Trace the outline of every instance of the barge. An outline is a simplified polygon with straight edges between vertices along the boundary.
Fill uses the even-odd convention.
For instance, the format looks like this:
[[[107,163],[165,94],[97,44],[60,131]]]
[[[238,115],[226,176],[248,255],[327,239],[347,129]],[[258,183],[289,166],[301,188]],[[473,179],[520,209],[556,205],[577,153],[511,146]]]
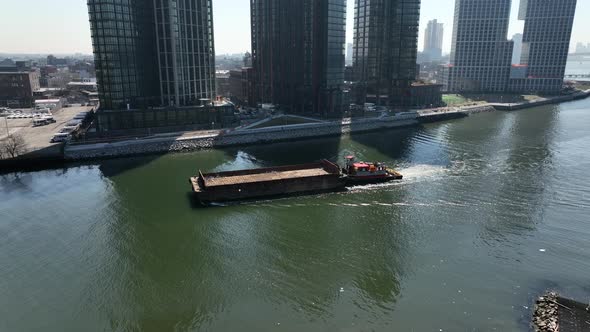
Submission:
[[[275,196],[308,194],[344,190],[346,185],[346,177],[343,177],[339,166],[327,160],[323,160],[318,163],[235,171],[203,174],[199,170],[199,175],[190,179],[193,191],[197,199],[202,203],[233,201],[271,197]]]
[[[293,195],[299,195],[326,192],[333,192],[343,190],[348,186],[355,186],[400,180],[404,177],[398,172],[381,163],[356,162],[354,156],[347,156],[346,161],[346,166],[341,169],[338,165],[327,160],[316,163],[277,167],[244,170],[203,174],[200,170],[198,176],[190,178],[191,186],[197,200],[204,204],[219,202],[235,201]]]

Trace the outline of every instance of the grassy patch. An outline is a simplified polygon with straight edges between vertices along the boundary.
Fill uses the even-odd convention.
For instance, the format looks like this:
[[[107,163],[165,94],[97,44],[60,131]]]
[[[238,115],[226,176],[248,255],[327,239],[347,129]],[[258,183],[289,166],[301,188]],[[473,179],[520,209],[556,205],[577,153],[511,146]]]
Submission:
[[[538,100],[543,99],[543,97],[536,95],[523,95],[522,97],[527,101],[534,101]]]
[[[582,90],[586,90],[590,89],[590,81],[584,82],[586,81],[578,81],[573,84],[573,86],[577,89]]]
[[[446,94],[444,95],[443,96],[443,102],[448,106],[459,106],[470,102],[472,101],[462,95],[454,94]]]
[[[445,95],[447,96],[451,96],[447,99],[450,101],[449,106],[455,106],[470,105],[486,103],[520,103],[534,101],[544,98],[538,95],[505,94],[464,94],[462,95]],[[444,97],[442,99],[446,101]]]

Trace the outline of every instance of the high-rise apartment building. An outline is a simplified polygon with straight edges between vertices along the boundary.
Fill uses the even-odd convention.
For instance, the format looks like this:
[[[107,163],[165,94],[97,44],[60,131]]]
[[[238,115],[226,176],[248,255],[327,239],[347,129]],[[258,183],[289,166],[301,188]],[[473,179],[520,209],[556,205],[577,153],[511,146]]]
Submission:
[[[510,18],[511,0],[455,0],[455,14],[450,63],[445,81],[446,90],[456,92],[501,92],[507,90],[510,74],[513,47],[513,43],[507,39],[508,30]]]
[[[355,0],[354,37],[354,54],[353,65],[358,86],[357,103],[373,102],[379,105],[404,106],[410,104],[411,85],[416,77],[417,44],[418,38],[420,7],[420,0]]]
[[[439,61],[442,57],[442,49],[444,33],[444,25],[440,23],[435,19],[428,22],[427,27],[425,31],[425,42],[423,52],[426,58],[432,61]]]
[[[113,110],[129,108],[141,108],[149,106],[178,106],[198,104],[200,99],[213,99],[215,95],[213,29],[211,0],[180,1],[176,0],[137,1],[131,0],[88,0],[90,22],[101,108]]]
[[[518,33],[513,35],[512,40],[514,46],[513,47],[512,64],[520,64],[521,54],[522,56],[522,51],[523,35],[520,33]]]
[[[346,4],[346,0],[307,0],[303,1],[283,0],[251,0],[252,58],[255,80],[257,101],[263,103],[272,103],[292,112],[312,112],[327,115],[338,114],[342,107],[342,86],[344,81]]]
[[[199,104],[201,99],[213,99],[215,95],[215,83],[214,79],[215,71],[212,6],[212,0],[155,0],[156,35],[157,39],[161,104],[169,106]]]
[[[519,63],[525,72],[525,77],[511,80],[511,90],[519,92],[531,92],[554,93],[561,91],[563,83],[569,50],[577,0],[521,0],[519,15],[519,20],[525,20],[522,55]]]
[[[352,43],[348,43],[347,45],[346,52],[346,65],[352,65],[353,59],[353,45]]]

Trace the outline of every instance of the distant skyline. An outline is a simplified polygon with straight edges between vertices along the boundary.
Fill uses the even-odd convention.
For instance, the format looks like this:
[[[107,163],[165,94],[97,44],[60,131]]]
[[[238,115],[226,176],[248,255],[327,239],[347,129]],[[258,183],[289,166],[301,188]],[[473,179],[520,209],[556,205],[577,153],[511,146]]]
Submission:
[[[7,1],[0,13],[0,20],[5,28],[0,30],[0,53],[41,53],[68,54],[79,53],[88,54],[92,53],[86,1],[80,0],[55,0],[49,1],[29,0]],[[216,54],[242,53],[250,50],[250,27],[249,0],[213,0]],[[445,33],[442,52],[446,53],[450,51],[453,26],[454,0],[422,0],[419,40],[419,51],[423,48],[424,31],[429,20],[435,19],[444,24]],[[590,21],[583,19],[590,16],[590,1],[578,0],[570,51],[575,51],[576,43],[590,43]],[[516,33],[522,32],[524,22],[516,20],[520,0],[512,0],[512,16],[508,39]],[[348,0],[347,43],[352,42],[353,32],[354,0]]]

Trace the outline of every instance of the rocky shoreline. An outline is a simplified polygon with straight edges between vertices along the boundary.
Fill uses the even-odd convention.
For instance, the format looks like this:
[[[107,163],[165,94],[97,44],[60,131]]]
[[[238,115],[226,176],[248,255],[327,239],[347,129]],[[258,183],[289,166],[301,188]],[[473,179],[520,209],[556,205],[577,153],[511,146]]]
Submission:
[[[144,139],[109,143],[70,145],[65,148],[64,155],[65,159],[70,161],[138,155],[174,152],[193,151],[205,149],[276,142],[310,139],[322,137],[338,136],[387,129],[414,126],[419,123],[416,114],[412,116],[407,116],[366,119],[346,123],[340,122],[334,122],[304,125],[283,126],[259,129],[228,132],[216,135],[182,138],[166,138]]]
[[[559,306],[557,293],[552,292],[541,297],[536,301],[535,310],[533,314],[533,323],[535,332],[559,332],[559,319],[558,314]]]

